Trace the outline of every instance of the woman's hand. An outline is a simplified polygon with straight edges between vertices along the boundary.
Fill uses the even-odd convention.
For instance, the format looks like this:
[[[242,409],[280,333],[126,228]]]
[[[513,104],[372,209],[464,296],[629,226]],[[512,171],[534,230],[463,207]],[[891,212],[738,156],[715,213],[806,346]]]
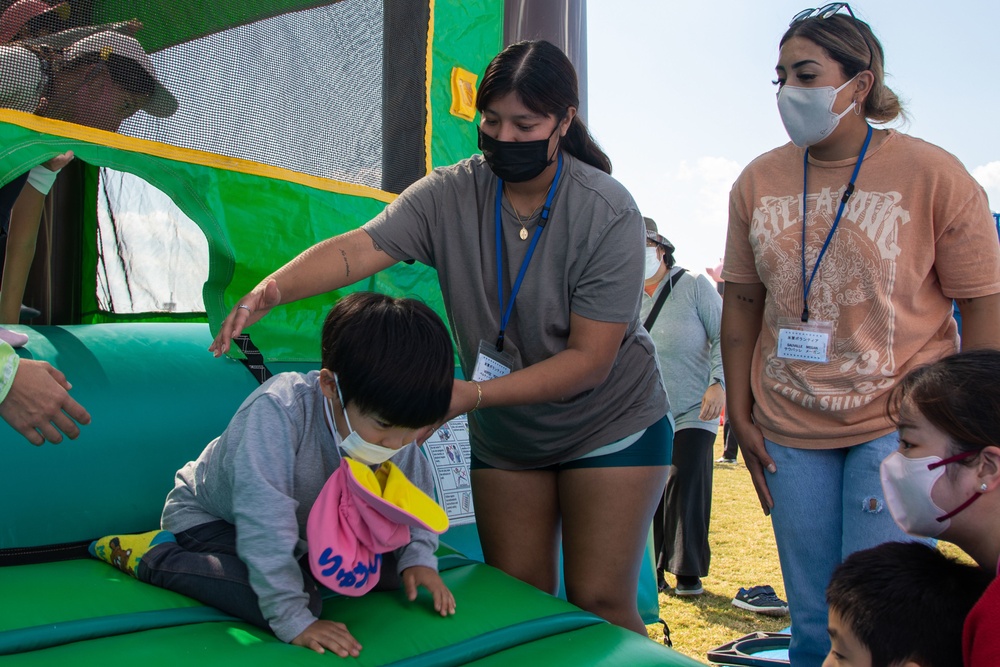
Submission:
[[[766,450],[763,435],[758,427],[750,421],[738,420],[729,415],[730,427],[738,442],[744,457],[745,463],[749,471],[764,514],[769,515],[774,503],[768,487],[766,477],[764,473],[765,469],[772,474],[777,472],[776,466]]]
[[[345,624],[326,620],[316,620],[290,642],[294,645],[309,648],[322,655],[326,650],[330,650],[342,657],[358,657],[362,646],[348,631]]]
[[[251,292],[240,299],[223,322],[219,332],[208,349],[217,357],[229,351],[232,339],[241,334],[244,328],[260,320],[272,308],[281,303],[281,294],[275,279],[267,279],[256,287]]]
[[[703,421],[711,421],[719,419],[726,400],[725,391],[719,383],[713,383],[707,389],[702,399],[699,419]]]
[[[412,602],[416,600],[418,586],[424,587],[432,594],[434,602],[434,610],[444,617],[455,614],[456,603],[453,595],[444,583],[438,572],[431,568],[423,566],[413,566],[402,571],[403,587],[408,599]]]

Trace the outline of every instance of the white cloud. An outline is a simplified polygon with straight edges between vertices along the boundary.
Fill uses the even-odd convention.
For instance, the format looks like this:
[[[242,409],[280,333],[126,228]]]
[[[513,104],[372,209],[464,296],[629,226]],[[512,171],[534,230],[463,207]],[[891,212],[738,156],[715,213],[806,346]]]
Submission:
[[[989,199],[991,209],[994,211],[1000,210],[1000,161],[993,161],[975,168],[972,171],[972,175],[983,187],[986,191]]]

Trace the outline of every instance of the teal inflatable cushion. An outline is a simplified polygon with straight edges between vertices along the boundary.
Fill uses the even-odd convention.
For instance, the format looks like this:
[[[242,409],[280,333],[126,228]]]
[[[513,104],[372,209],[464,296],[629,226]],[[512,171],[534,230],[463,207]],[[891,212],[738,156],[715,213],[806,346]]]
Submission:
[[[206,350],[211,341],[207,324],[105,325],[16,327],[29,336],[28,344],[18,352],[22,357],[47,361],[64,373],[73,385],[72,396],[90,412],[92,420],[77,440],[35,448],[0,420],[0,467],[8,473],[0,488],[0,505],[4,512],[0,550],[88,540],[115,532],[142,532],[158,527],[164,499],[172,487],[175,471],[198,455],[210,440],[220,434],[246,396],[260,385],[239,361],[214,357]]]

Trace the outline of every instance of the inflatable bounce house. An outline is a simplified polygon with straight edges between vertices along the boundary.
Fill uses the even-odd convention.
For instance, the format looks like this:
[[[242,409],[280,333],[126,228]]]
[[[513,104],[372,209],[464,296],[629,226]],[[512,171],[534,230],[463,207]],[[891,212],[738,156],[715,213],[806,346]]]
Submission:
[[[86,555],[86,545],[98,536],[154,529],[175,472],[224,429],[239,404],[259,383],[264,367],[273,373],[318,368],[318,332],[327,309],[343,294],[326,295],[280,308],[249,331],[258,353],[216,359],[206,350],[225,313],[262,277],[317,241],[361,225],[428,170],[465,158],[476,150],[475,86],[483,69],[505,40],[503,0],[50,0],[0,0],[0,185],[22,184],[28,171],[71,150],[76,159],[64,167],[45,203],[24,301],[42,313],[11,329],[29,336],[19,356],[51,362],[73,382],[73,396],[90,411],[93,420],[77,440],[35,448],[0,421],[0,659],[5,666],[122,664],[287,665],[327,664],[340,659],[280,642],[272,635],[183,596],[144,584]],[[530,587],[481,562],[467,478],[468,439],[460,418],[429,440],[426,450],[438,473],[438,500],[452,519],[440,552],[442,575],[458,600],[458,614],[445,620],[396,591],[326,598],[323,617],[345,622],[366,649],[348,665],[685,665],[698,663]],[[443,313],[435,275],[426,267],[401,265],[353,288],[417,297]],[[651,560],[640,591],[640,610],[647,623],[657,622],[658,610]],[[16,229],[7,237],[10,263]]]

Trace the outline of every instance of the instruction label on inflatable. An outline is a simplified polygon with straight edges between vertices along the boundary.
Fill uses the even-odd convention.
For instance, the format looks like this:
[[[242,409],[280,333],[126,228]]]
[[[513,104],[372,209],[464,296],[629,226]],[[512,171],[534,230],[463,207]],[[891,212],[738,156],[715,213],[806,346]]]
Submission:
[[[474,523],[475,519],[470,480],[470,448],[467,416],[463,415],[449,421],[435,432],[424,444],[424,449],[433,469],[439,504],[444,508],[452,525],[461,525]]]

